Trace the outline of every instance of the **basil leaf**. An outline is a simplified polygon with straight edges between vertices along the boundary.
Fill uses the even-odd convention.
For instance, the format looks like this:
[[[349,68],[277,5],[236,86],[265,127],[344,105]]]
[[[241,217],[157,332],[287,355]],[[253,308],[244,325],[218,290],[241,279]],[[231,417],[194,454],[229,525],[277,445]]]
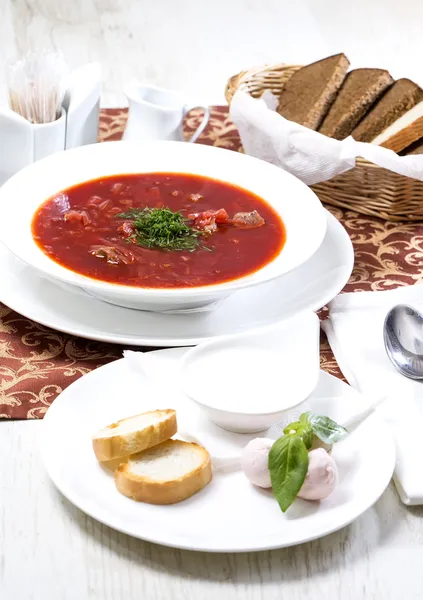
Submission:
[[[296,435],[286,435],[278,439],[270,449],[268,462],[273,492],[277,500],[282,511],[285,512],[294,501],[304,482],[308,468],[308,454],[306,446],[302,438]]]
[[[301,427],[300,421],[296,421],[287,425],[283,430],[284,434],[289,435],[289,434],[293,435],[292,431],[293,432],[297,433],[297,432]]]
[[[308,415],[312,413],[304,413],[300,416],[299,420],[291,423],[286,426],[283,431],[285,435],[296,435],[300,436],[303,440],[305,444],[307,449],[310,449],[313,441],[313,430],[309,421]]]
[[[309,413],[309,420],[314,434],[324,443],[331,445],[345,438],[348,434],[347,429],[333,421],[329,417],[316,415]]]
[[[310,415],[312,415],[312,413],[311,412],[301,413],[299,421],[302,426],[310,426]]]
[[[311,447],[313,442],[314,434],[313,429],[310,424],[298,430],[298,435],[302,438],[307,449],[308,451]]]

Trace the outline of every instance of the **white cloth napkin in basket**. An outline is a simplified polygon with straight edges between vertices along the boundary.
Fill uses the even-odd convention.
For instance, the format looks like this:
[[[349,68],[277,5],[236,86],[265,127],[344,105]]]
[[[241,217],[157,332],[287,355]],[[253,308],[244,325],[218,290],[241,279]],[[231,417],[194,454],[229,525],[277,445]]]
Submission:
[[[355,141],[351,136],[341,141],[326,136],[290,121],[275,112],[275,97],[268,91],[258,100],[241,91],[237,91],[232,100],[230,108],[231,118],[238,130],[246,154],[259,158],[280,167],[294,175],[308,185],[327,180],[354,167],[356,157],[361,157],[399,174],[423,180],[423,155],[398,156],[395,152],[376,145]]]
[[[411,381],[397,372],[385,352],[383,340],[383,325],[386,314],[396,304],[409,304],[423,312],[423,285],[414,285],[393,290],[377,292],[362,292],[343,294],[334,299],[329,305],[329,318],[321,324],[339,366],[347,381],[372,401],[384,395],[388,399],[377,409],[391,427],[395,439],[397,456],[394,479],[401,500],[408,505],[416,505],[423,504],[423,382]]]

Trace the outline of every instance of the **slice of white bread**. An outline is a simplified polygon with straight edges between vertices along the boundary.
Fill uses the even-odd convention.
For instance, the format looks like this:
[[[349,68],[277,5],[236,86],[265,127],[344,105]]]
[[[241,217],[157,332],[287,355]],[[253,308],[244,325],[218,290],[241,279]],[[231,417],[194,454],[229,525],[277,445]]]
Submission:
[[[392,150],[399,152],[416,141],[423,137],[423,101],[421,101],[393,123],[380,134],[371,141],[372,144],[379,145]]]
[[[172,409],[150,411],[121,420],[106,427],[93,436],[92,441],[94,451],[98,461],[108,461],[136,453],[156,445],[172,437],[177,431],[176,411]]]
[[[211,481],[212,475],[211,462],[209,454],[206,449],[194,443],[185,442],[178,440],[168,440],[158,445],[128,458],[128,462],[120,465],[115,472],[115,481],[118,491],[124,495],[137,501],[161,505],[177,503],[188,498],[205,487]]]

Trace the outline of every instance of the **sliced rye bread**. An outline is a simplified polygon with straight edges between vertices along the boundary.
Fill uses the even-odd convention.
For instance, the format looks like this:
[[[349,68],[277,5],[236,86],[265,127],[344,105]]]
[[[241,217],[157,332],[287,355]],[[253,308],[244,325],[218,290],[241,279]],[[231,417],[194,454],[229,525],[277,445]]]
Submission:
[[[320,60],[304,67],[295,72],[285,84],[280,94],[279,103],[277,110],[283,117],[314,130],[318,128],[329,109],[346,76],[350,63],[344,54],[338,54],[333,56]]]
[[[396,81],[373,107],[361,121],[351,134],[355,140],[363,142],[370,142],[389,127],[394,122],[417,104],[423,99],[423,90],[416,84],[408,79],[404,78]]]
[[[318,131],[323,134],[336,139],[341,140],[350,135],[360,120],[374,103],[393,82],[392,78],[387,70],[366,68],[352,70],[347,76],[343,85]]]
[[[423,100],[398,119],[380,134],[380,135],[373,139],[371,143],[377,145],[390,149],[398,153],[402,150],[423,137]]]
[[[150,411],[121,420],[106,427],[93,436],[92,441],[94,453],[99,461],[109,461],[125,457],[156,445],[172,437],[177,431],[176,411],[172,409]]]
[[[212,480],[212,472],[210,456],[206,449],[194,443],[190,443],[178,440],[168,440],[158,445],[129,457],[128,462],[120,465],[115,472],[115,483],[119,492],[128,497],[137,501],[160,505],[177,503],[193,495],[205,487]]]

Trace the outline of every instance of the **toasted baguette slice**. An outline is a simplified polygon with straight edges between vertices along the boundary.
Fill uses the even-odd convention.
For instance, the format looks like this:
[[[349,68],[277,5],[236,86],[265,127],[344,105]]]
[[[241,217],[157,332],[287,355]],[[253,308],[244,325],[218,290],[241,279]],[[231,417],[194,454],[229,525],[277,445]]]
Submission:
[[[154,504],[173,504],[186,499],[202,489],[211,481],[212,475],[210,456],[204,448],[194,443],[190,443],[177,440],[167,440],[161,444],[130,457],[128,462],[119,466],[115,472],[115,483],[120,493],[134,500]]]
[[[371,143],[399,152],[416,141],[423,137],[423,101],[422,101],[398,119],[389,127],[372,141]]]
[[[404,78],[396,81],[381,98],[370,110],[353,131],[351,135],[355,140],[363,142],[370,142],[389,127],[393,123],[404,114],[416,105],[423,100],[423,90],[416,84],[408,79]]]
[[[96,456],[99,461],[109,461],[118,458],[127,456],[154,446],[172,437],[177,431],[176,411],[172,409],[151,411],[121,420],[106,427],[96,434],[92,439],[93,447]]]
[[[330,137],[341,140],[349,136],[360,120],[364,116],[371,106],[394,81],[387,71],[380,69],[376,69],[362,68],[353,70],[348,74],[343,85],[340,90],[328,113],[320,127],[319,132]]]
[[[312,129],[316,130],[329,109],[346,76],[349,65],[349,61],[344,54],[338,54],[318,61],[304,67],[295,72],[285,84],[280,94],[279,103],[277,111],[287,119]]]

